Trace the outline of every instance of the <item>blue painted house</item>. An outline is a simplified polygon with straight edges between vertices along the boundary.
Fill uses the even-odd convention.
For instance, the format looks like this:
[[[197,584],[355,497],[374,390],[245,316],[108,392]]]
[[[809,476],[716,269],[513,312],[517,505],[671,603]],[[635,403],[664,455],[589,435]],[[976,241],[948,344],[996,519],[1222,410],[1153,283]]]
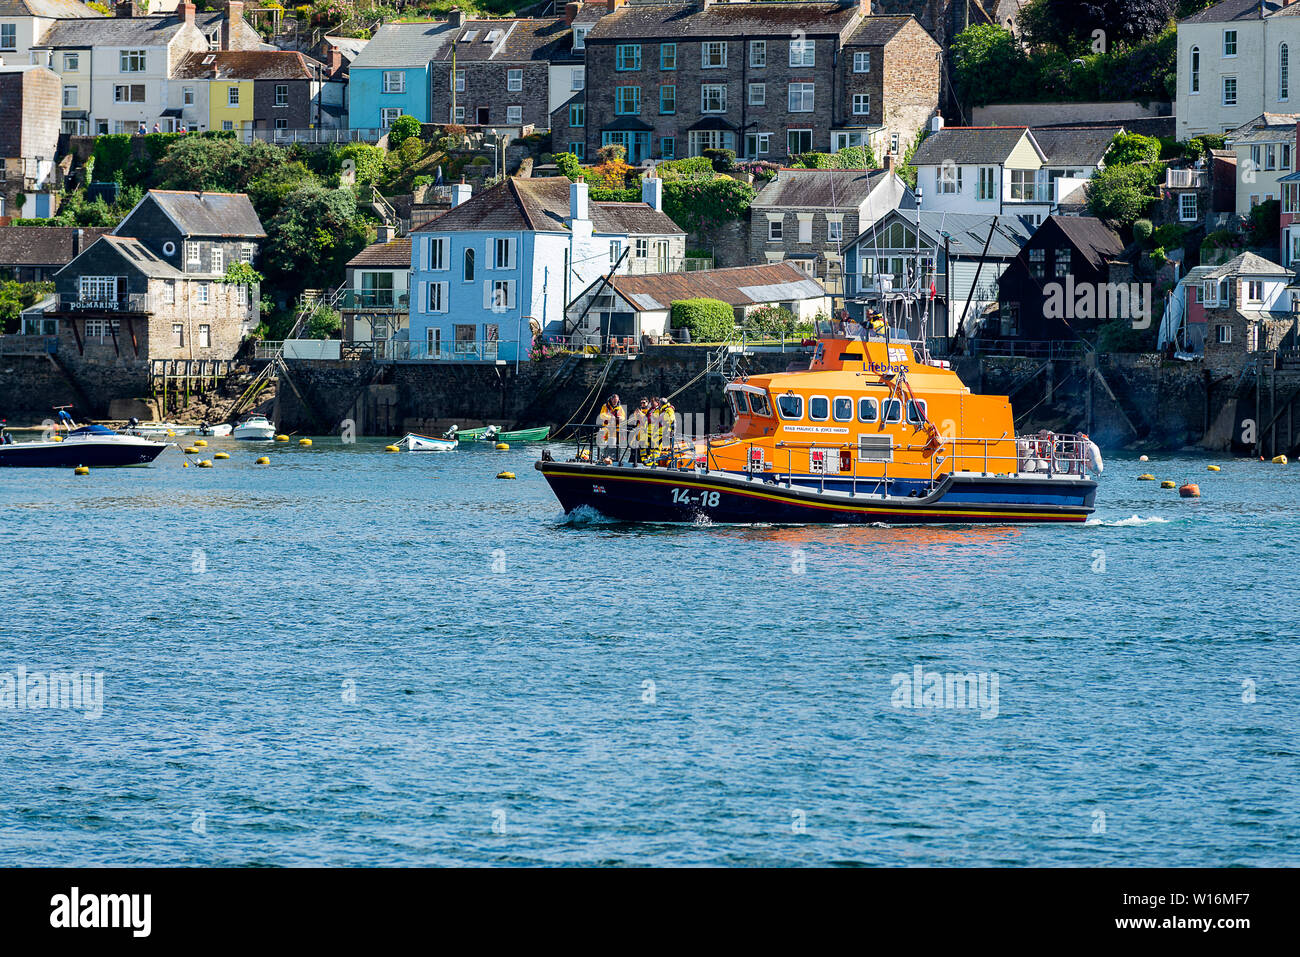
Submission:
[[[672,271],[683,264],[686,234],[662,210],[662,180],[648,177],[642,181],[642,202],[589,202],[588,186],[562,177],[512,178],[475,196],[464,183],[453,187],[453,209],[412,231],[410,335],[411,358],[474,360],[511,360],[526,356],[535,334],[556,335],[565,333],[565,306],[603,275],[611,273]]]
[[[430,110],[433,76],[432,61],[453,38],[458,29],[443,20],[408,23],[392,23],[382,26],[351,63],[349,82],[349,125],[354,128],[388,128],[399,115],[411,115],[423,122],[431,122]]]

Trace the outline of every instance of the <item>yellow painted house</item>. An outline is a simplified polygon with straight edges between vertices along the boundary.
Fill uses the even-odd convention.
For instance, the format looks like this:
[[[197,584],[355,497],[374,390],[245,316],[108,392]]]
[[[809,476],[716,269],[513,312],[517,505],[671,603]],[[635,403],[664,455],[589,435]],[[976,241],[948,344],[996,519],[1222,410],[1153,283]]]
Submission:
[[[242,133],[252,129],[254,114],[254,80],[207,79],[209,109],[208,130],[232,130]]]

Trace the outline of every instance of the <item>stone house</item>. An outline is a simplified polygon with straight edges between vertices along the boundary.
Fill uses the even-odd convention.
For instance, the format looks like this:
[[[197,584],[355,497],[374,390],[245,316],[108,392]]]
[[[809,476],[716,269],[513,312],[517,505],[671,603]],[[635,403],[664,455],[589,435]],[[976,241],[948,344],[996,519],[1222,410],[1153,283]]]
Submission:
[[[56,201],[51,193],[62,184],[57,181],[55,161],[59,131],[60,80],[52,71],[38,66],[0,66],[0,217],[44,218],[54,214]]]
[[[1294,277],[1290,270],[1250,252],[1243,252],[1222,265],[1193,267],[1180,282],[1173,298],[1185,312],[1180,328],[1172,338],[1187,352],[1203,353],[1207,370],[1219,376],[1239,375],[1247,360],[1259,352],[1275,350],[1295,341],[1296,300],[1289,286]]]
[[[666,272],[684,269],[685,234],[662,210],[662,181],[651,176],[642,179],[642,202],[590,202],[588,186],[562,177],[511,178],[476,195],[464,184],[453,187],[453,208],[411,231],[410,358],[492,361],[523,358],[534,336],[567,334],[565,306],[599,277],[608,274]]]
[[[551,113],[550,92],[551,59],[572,52],[572,31],[564,17],[505,19],[468,19],[453,9],[449,22],[454,32],[451,41],[442,45],[433,55],[431,109],[434,122],[452,122],[470,126],[520,129],[529,126],[539,129],[549,129]]]
[[[1035,341],[1074,341],[1109,318],[1132,318],[1139,310],[1152,308],[1152,302],[1142,302],[1140,292],[1133,296],[1127,268],[1112,278],[1112,267],[1120,258],[1125,247],[1121,237],[1097,218],[1081,216],[1052,216],[1044,221],[998,279],[1001,324],[984,329],[987,338]]]
[[[1277,114],[1265,113],[1229,133],[1225,145],[1236,153],[1238,172],[1235,194],[1235,213],[1245,218],[1255,206],[1265,201],[1281,199],[1281,179],[1297,169],[1295,160],[1296,128],[1300,115],[1295,113]]]
[[[872,17],[870,0],[770,2],[679,2],[627,4],[625,0],[607,0],[607,11],[584,36],[588,90],[599,92],[586,98],[585,139],[587,155],[606,144],[624,145],[630,162],[701,155],[704,149],[723,148],[749,159],[778,159],[811,151],[833,151],[850,145],[869,145],[878,152],[902,152],[938,106],[941,65],[938,46],[912,17]]]
[[[568,326],[577,329],[576,342],[586,334],[599,341],[612,337],[632,338],[635,343],[671,335],[671,306],[676,301],[699,298],[717,299],[732,306],[739,324],[753,311],[764,306],[787,308],[799,321],[810,321],[819,314],[829,314],[827,293],[822,285],[793,263],[777,263],[675,273],[612,276],[607,282],[599,280],[582,292],[568,309]]]
[[[54,23],[61,19],[95,18],[101,15],[77,0],[0,0],[0,56],[6,64],[20,65],[29,63],[30,49],[39,42]]]
[[[189,130],[224,129],[242,131],[246,140],[259,133],[265,138],[274,139],[275,133],[336,126],[338,118],[325,112],[325,103],[333,99],[325,94],[325,87],[342,81],[331,80],[327,66],[296,51],[245,51],[193,52],[180,59],[168,91],[169,114],[180,118]]]
[[[758,192],[749,209],[748,258],[749,263],[792,261],[809,275],[821,279],[829,292],[843,294],[843,247],[891,209],[915,208],[915,198],[904,182],[891,170],[844,170],[782,169]]]
[[[55,274],[55,300],[45,313],[59,322],[60,354],[79,357],[83,361],[110,361],[116,359],[231,359],[259,319],[259,286],[226,281],[228,266],[239,262],[252,263],[265,233],[245,194],[193,193],[151,190],[109,236],[101,237]]]

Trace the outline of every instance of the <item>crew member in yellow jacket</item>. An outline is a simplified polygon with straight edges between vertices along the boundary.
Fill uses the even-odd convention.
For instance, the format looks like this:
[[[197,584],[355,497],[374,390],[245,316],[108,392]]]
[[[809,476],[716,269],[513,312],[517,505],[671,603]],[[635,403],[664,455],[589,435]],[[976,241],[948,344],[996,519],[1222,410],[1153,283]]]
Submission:
[[[599,413],[597,421],[598,429],[597,442],[602,458],[608,455],[616,459],[626,426],[626,410],[617,394],[611,394]]]
[[[651,447],[650,438],[650,431],[652,423],[650,404],[648,399],[643,398],[636,409],[632,412],[628,420],[628,437],[629,459],[633,464],[638,464],[648,459],[648,452]]]

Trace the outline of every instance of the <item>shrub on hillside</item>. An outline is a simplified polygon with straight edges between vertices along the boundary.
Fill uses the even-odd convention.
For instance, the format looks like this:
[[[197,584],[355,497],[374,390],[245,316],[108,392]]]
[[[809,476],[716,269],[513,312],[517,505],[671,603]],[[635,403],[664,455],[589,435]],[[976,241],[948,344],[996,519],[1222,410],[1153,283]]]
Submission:
[[[735,315],[732,306],[719,300],[704,298],[696,298],[671,302],[671,324],[674,329],[689,329],[693,342],[716,342],[728,340],[735,330]]]

